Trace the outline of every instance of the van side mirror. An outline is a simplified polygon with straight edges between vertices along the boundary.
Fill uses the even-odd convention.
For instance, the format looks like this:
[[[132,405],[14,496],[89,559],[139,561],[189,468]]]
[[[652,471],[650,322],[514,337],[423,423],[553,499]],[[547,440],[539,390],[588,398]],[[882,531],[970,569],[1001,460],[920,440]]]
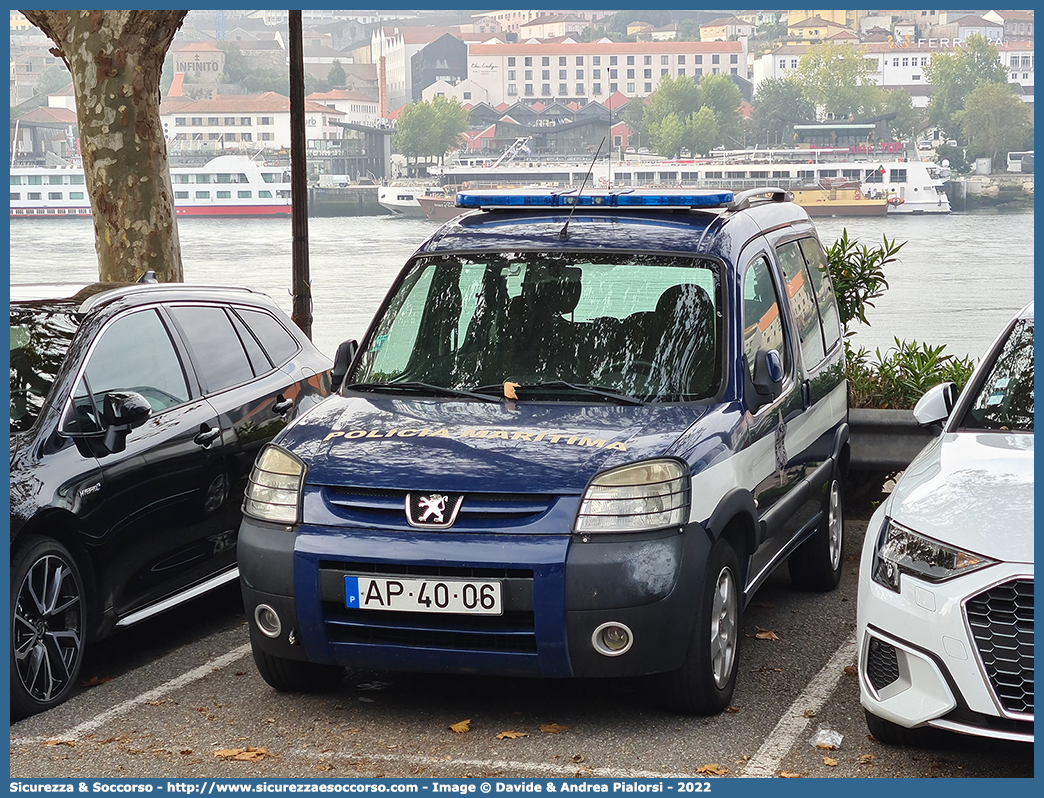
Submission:
[[[333,367],[331,371],[331,380],[332,384],[331,389],[334,392],[338,391],[358,351],[358,343],[354,339],[350,339],[343,342],[339,345],[335,355]]]
[[[126,447],[126,440],[131,430],[144,424],[151,415],[152,409],[148,402],[141,394],[131,391],[112,391],[105,395],[102,413],[102,421],[105,428],[104,447],[113,454],[123,451]]]
[[[753,383],[756,395],[753,409],[772,402],[781,395],[784,376],[782,362],[778,351],[771,349],[759,349],[755,354],[755,360],[753,376]]]
[[[942,424],[949,416],[956,403],[959,393],[955,383],[951,381],[933,386],[916,403],[913,412],[915,420],[922,426],[929,427]]]

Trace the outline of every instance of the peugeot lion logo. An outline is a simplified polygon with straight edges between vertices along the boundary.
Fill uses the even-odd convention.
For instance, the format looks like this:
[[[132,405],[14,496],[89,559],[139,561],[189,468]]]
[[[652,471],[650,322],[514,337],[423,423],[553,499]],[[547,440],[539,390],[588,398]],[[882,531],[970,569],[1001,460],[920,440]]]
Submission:
[[[411,494],[406,494],[405,509],[408,523],[414,527],[434,529],[447,529],[454,523],[463,500],[463,494],[447,495],[438,493],[426,494]]]

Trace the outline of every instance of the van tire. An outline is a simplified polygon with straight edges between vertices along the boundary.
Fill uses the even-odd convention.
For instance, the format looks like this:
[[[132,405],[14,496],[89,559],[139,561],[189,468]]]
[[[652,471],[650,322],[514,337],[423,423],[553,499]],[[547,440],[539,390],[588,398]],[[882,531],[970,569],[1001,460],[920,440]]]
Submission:
[[[688,715],[709,715],[718,713],[728,706],[734,693],[738,668],[738,653],[741,634],[742,594],[739,563],[735,551],[725,539],[719,539],[713,546],[708,557],[707,568],[690,639],[681,667],[660,677],[660,697],[668,710]]]
[[[833,590],[839,584],[842,568],[844,535],[843,488],[839,474],[835,471],[828,485],[822,509],[821,520],[815,532],[788,556],[788,566],[792,585],[799,590],[826,592]]]
[[[289,693],[315,693],[327,691],[337,686],[344,678],[344,668],[273,656],[263,651],[253,640],[251,644],[255,664],[264,681],[277,691]]]

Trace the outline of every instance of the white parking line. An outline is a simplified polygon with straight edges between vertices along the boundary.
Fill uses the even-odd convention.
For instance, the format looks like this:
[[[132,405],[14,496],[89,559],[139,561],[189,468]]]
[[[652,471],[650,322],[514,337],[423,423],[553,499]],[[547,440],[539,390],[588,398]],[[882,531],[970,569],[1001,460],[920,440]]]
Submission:
[[[11,746],[36,744],[52,739],[72,741],[136,707],[150,701],[154,701],[169,693],[201,679],[209,674],[243,658],[251,652],[251,647],[248,642],[155,688],[123,702],[66,731],[46,737],[24,737],[11,739]]]
[[[743,770],[741,777],[773,777],[778,769],[782,760],[809,724],[811,713],[817,713],[833,693],[847,665],[853,664],[856,652],[856,640],[854,636],[844,642],[827,663],[806,687],[785,713],[762,745]]]

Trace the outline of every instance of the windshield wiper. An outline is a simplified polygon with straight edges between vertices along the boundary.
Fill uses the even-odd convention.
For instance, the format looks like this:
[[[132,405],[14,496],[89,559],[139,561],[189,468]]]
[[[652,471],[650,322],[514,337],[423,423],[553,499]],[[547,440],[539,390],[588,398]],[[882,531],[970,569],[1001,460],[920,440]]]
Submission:
[[[632,396],[615,392],[598,386],[571,383],[564,381],[551,381],[542,383],[524,384],[517,386],[516,391],[568,391],[593,396],[598,396],[618,404],[631,405],[644,405],[644,401]],[[503,392],[503,384],[477,387],[472,390],[476,392],[494,391]]]
[[[498,403],[499,399],[490,395],[440,386],[418,381],[404,381],[391,383],[365,382],[353,383],[343,387],[348,390],[383,392],[423,392],[442,397],[471,398],[489,403]]]

